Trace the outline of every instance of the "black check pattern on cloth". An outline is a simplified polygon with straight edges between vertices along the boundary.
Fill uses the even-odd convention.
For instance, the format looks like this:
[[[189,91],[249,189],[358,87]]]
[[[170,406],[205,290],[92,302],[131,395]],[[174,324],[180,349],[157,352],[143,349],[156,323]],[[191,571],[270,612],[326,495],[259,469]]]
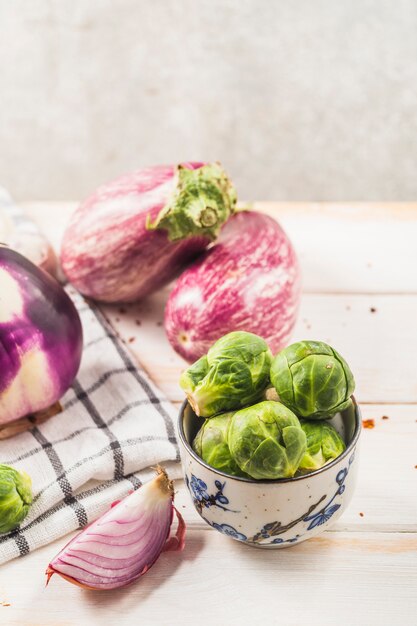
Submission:
[[[124,496],[154,475],[153,467],[159,463],[163,465],[173,479],[180,478],[179,453],[174,424],[176,411],[133,360],[125,346],[116,336],[100,310],[89,304],[69,286],[67,290],[80,312],[84,333],[84,351],[80,370],[74,384],[61,401],[63,412],[27,432],[0,443],[0,461],[25,471],[32,477],[34,500],[28,516],[17,529],[0,537],[0,563],[21,556],[74,530],[82,528],[107,510],[112,502]]]

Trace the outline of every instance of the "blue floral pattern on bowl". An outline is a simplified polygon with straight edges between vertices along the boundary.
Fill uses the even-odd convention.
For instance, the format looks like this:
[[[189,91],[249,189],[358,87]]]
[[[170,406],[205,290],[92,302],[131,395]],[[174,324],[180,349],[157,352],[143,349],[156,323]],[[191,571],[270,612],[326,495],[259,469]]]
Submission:
[[[242,541],[247,541],[247,536],[244,534],[238,531],[230,525],[225,523],[221,524],[216,523],[212,523],[211,526],[220,532],[237,540]]]
[[[309,511],[295,520],[284,526],[278,521],[269,523],[263,526],[260,532],[253,537],[249,539],[250,542],[257,543],[264,540],[277,535],[282,534],[301,521],[306,522],[310,522],[306,530],[309,531],[327,522],[341,506],[340,504],[332,504],[337,496],[343,494],[345,487],[344,483],[349,472],[350,467],[354,459],[354,453],[350,456],[348,467],[341,469],[336,476],[336,481],[338,488],[333,496],[317,513],[310,514],[322,501],[326,499],[326,495],[322,496],[318,502],[310,507]],[[268,543],[275,544],[288,542],[293,543],[299,539],[300,535],[296,535],[295,537],[285,540],[281,538],[274,539]]]
[[[209,493],[208,485],[203,480],[191,473],[191,478],[185,477],[187,486],[192,496],[195,507],[206,522],[220,532],[234,539],[254,545],[263,545],[292,544],[303,538],[306,533],[328,522],[333,515],[341,508],[341,504],[335,501],[337,497],[343,494],[345,490],[345,482],[354,459],[354,451],[349,459],[348,466],[340,470],[336,476],[337,489],[331,498],[317,511],[318,506],[327,499],[327,495],[322,496],[308,508],[305,512],[295,519],[284,525],[278,520],[266,523],[254,536],[249,537],[228,523],[219,523],[211,521],[202,515],[203,508],[217,507],[224,511],[237,513],[241,512],[224,506],[230,504],[229,499],[224,493],[227,485],[227,481],[222,482],[218,480],[213,481],[216,490],[212,489],[213,493]],[[280,536],[301,522],[309,523],[304,533],[285,539]]]
[[[311,530],[317,526],[321,525],[327,522],[341,506],[340,504],[332,504],[336,497],[345,491],[345,487],[344,483],[349,472],[350,467],[354,459],[354,453],[350,456],[348,467],[339,471],[336,477],[336,481],[339,486],[337,490],[329,502],[319,511],[313,515],[307,516],[303,521],[311,521],[307,529],[307,530]]]
[[[229,500],[223,493],[226,483],[226,481],[222,482],[216,479],[214,483],[217,490],[214,494],[209,494],[207,484],[201,479],[192,474],[190,481],[187,475],[185,478],[186,484],[193,498],[194,505],[201,515],[203,507],[207,508],[215,506],[225,511],[238,512],[228,508],[225,505],[229,504]]]

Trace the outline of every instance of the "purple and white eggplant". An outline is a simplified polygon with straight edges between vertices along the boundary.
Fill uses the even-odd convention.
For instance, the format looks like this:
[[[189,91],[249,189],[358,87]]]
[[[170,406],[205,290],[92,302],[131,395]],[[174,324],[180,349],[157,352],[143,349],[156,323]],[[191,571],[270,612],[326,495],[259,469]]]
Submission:
[[[204,355],[215,341],[231,331],[242,330],[254,333],[265,338],[274,354],[285,345],[295,324],[300,294],[300,274],[296,255],[290,240],[276,221],[263,214],[251,211],[242,211],[232,216],[222,230],[218,241],[194,263],[182,273],[177,280],[168,300],[165,311],[165,328],[169,339],[175,350],[190,363]]]
[[[236,200],[235,190],[220,164],[188,163],[178,166],[160,166],[144,168],[123,177],[98,189],[96,193],[81,205],[73,216],[63,238],[61,257],[63,269],[71,283],[83,294],[99,301],[112,302],[133,302],[153,292],[174,278],[180,269],[205,248],[218,234],[221,226],[234,211]]]
[[[79,316],[71,300],[61,286],[49,275],[17,252],[0,244],[0,424],[4,424],[49,407],[59,400],[72,383],[79,368],[82,349],[82,329]]]
[[[56,277],[58,272],[57,258],[53,249],[46,237],[40,232],[37,227],[13,201],[8,193],[0,187],[0,241],[6,245],[17,251],[30,260],[36,265]]]

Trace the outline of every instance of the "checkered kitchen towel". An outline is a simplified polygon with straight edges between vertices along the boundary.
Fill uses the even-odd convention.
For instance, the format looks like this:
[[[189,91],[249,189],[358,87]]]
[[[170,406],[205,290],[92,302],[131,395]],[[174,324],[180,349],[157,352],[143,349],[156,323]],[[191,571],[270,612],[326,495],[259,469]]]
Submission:
[[[33,480],[34,502],[27,517],[18,529],[0,537],[0,564],[27,553],[89,523],[105,511],[113,501],[122,497],[155,475],[152,467],[159,463],[166,468],[171,478],[180,477],[179,454],[174,425],[176,411],[133,360],[125,347],[116,336],[98,309],[90,307],[81,296],[69,287],[69,293],[79,310],[84,332],[84,350],[80,371],[74,384],[61,401],[64,411],[32,430],[0,442],[0,462],[26,471]]]

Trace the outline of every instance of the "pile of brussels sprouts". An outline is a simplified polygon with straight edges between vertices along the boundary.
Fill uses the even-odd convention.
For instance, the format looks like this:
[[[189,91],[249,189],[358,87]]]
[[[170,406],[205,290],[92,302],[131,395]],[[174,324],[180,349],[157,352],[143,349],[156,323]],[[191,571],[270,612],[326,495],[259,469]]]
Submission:
[[[304,341],[293,344],[282,350],[274,359],[265,341],[252,333],[239,331],[229,333],[217,341],[206,354],[182,373],[180,383],[196,415],[206,418],[192,444],[194,450],[207,464],[230,475],[256,479],[272,479],[287,478],[315,471],[339,456],[345,450],[345,443],[336,430],[327,420],[350,405],[355,384],[351,370],[345,360],[331,347],[324,342]],[[267,400],[266,392],[272,387],[277,391],[278,400]]]

